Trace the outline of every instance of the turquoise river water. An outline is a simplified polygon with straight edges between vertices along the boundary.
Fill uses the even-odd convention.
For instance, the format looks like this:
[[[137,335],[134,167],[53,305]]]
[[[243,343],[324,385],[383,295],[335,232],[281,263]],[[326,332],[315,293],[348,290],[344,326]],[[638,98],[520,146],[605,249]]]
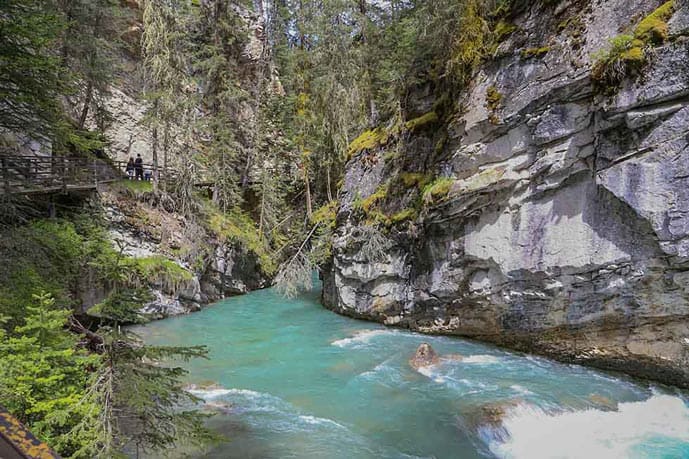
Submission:
[[[154,322],[136,330],[148,343],[171,345],[208,345],[211,359],[189,362],[189,382],[207,388],[194,391],[210,405],[223,408],[209,423],[229,439],[198,458],[477,458],[482,457],[529,458],[689,458],[689,405],[683,392],[639,383],[624,377],[503,350],[456,338],[426,336],[342,317],[320,307],[317,291],[289,301],[270,289],[224,300],[195,314]],[[441,354],[462,354],[463,360],[451,360],[416,372],[407,362],[421,342],[428,342]]]

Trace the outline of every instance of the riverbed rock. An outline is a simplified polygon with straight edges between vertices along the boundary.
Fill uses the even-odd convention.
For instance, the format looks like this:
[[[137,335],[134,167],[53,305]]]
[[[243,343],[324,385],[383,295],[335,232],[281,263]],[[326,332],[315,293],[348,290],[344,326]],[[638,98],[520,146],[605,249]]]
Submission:
[[[547,2],[532,2],[511,19],[519,30],[502,42],[494,58],[482,66],[454,104],[462,109],[447,116],[444,124],[407,133],[395,150],[405,152],[398,160],[386,147],[357,153],[347,165],[333,241],[333,257],[324,274],[323,303],[334,311],[422,332],[465,336],[520,350],[689,387],[689,227],[689,45],[683,36],[654,47],[640,77],[627,79],[613,95],[602,94],[591,82],[592,55],[609,45],[607,40],[659,6],[656,0],[613,0],[597,3],[584,0],[559,9]],[[355,238],[368,218],[354,205],[387,183],[390,189],[376,211],[390,216],[411,208],[411,217],[381,232],[388,245],[380,258],[367,260]],[[425,198],[423,207],[415,207],[422,194],[417,187],[400,185],[402,173],[441,177],[451,182],[446,195]],[[689,28],[689,4],[676,1],[671,30],[680,35]],[[497,107],[488,108],[485,96],[495,90],[502,96]],[[548,53],[528,58],[521,51],[547,45]],[[408,116],[414,116],[431,104],[407,107]]]
[[[418,370],[419,368],[437,364],[441,359],[429,343],[422,343],[417,349],[413,357],[408,361],[413,368]]]

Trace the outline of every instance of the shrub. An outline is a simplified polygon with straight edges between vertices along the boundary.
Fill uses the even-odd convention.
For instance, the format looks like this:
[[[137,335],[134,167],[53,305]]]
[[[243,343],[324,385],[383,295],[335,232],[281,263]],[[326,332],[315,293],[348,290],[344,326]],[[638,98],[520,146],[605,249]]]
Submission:
[[[404,172],[399,175],[400,182],[401,181],[405,188],[418,187],[423,187],[428,180],[428,176],[426,174],[418,173]]]
[[[666,22],[672,15],[674,11],[674,1],[670,0],[662,5],[643,19],[635,29],[633,35],[625,34],[619,35],[609,40],[610,47],[594,56],[595,61],[592,70],[592,79],[594,83],[603,93],[610,94],[614,93],[624,79],[639,72],[647,62],[645,48],[649,45],[663,43],[668,37],[668,26]]]
[[[326,228],[333,229],[335,228],[338,207],[340,203],[336,200],[334,200],[321,207],[314,212],[311,217],[311,221],[314,225],[317,223]]]
[[[493,84],[486,90],[486,105],[489,111],[493,112],[498,109],[502,100],[503,96],[497,89]]]
[[[643,42],[630,35],[619,35],[609,40],[610,48],[595,56],[595,62],[592,69],[591,77],[594,83],[605,93],[609,94],[615,91],[626,77],[633,74],[641,69],[645,63],[646,59]]]
[[[405,209],[400,211],[396,213],[390,217],[390,223],[395,224],[410,220],[414,220],[417,216],[417,209]]]

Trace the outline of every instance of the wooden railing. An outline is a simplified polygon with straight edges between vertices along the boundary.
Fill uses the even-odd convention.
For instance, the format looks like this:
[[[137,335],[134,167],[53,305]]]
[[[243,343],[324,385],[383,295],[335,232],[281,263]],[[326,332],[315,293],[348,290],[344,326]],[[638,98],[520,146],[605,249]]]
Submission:
[[[95,188],[100,184],[111,182],[122,179],[124,175],[123,171],[105,161],[96,158],[52,157],[24,156],[5,156],[0,156],[0,192],[8,194],[75,190]]]
[[[0,406],[0,458],[7,459],[60,459],[60,457],[45,444],[40,441],[17,420]]]
[[[3,155],[0,150],[0,194],[19,194],[40,193],[94,189],[102,184],[109,183],[129,178],[126,173],[127,161],[110,161],[94,158],[52,156],[48,157],[32,156]],[[178,177],[177,171],[169,167],[158,167],[158,180],[171,186]],[[149,171],[151,175],[145,174],[152,179],[153,172],[153,163],[142,163],[143,172]],[[197,187],[208,188],[213,186],[213,182],[200,181],[193,184]]]

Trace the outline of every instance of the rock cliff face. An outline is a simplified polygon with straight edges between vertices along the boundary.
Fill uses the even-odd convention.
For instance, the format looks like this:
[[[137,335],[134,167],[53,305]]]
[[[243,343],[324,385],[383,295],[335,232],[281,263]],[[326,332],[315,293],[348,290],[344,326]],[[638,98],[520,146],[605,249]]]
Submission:
[[[638,78],[628,78],[614,95],[605,96],[594,90],[591,80],[592,54],[606,46],[608,40],[659,6],[658,0],[610,0],[603,2],[559,2],[559,6],[532,5],[514,19],[518,30],[499,46],[495,58],[483,66],[457,105],[463,107],[447,122],[406,133],[395,151],[386,147],[359,152],[349,163],[340,200],[332,263],[325,277],[323,299],[326,306],[342,313],[426,332],[462,335],[517,349],[689,387],[689,40],[689,4],[677,0],[669,25],[669,40],[649,51],[649,60]],[[367,259],[361,238],[361,202],[389,183],[381,211],[389,215],[409,207],[419,194],[387,180],[405,173],[408,181],[427,173],[446,178],[447,196],[426,202],[410,222],[394,223],[386,233],[386,253],[378,260]],[[414,98],[417,114],[433,107],[433,91],[418,91]]]
[[[148,285],[154,298],[141,311],[153,318],[162,318],[197,311],[203,306],[227,297],[266,287],[270,284],[270,277],[264,273],[257,255],[240,243],[220,240],[207,229],[181,215],[147,203],[140,197],[134,197],[121,192],[101,191],[100,202],[104,209],[111,238],[115,247],[125,255],[137,258],[159,257],[174,263],[186,272],[186,279],[180,283],[162,281]],[[84,301],[85,309],[103,300],[106,292],[95,291],[92,298]]]

